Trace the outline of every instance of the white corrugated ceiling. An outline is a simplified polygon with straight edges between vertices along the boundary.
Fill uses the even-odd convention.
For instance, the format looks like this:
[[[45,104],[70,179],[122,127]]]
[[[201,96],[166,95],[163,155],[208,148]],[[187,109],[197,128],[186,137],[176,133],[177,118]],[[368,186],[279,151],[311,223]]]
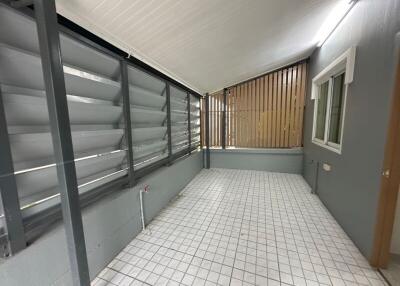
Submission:
[[[115,45],[183,83],[202,93],[214,91],[308,56],[315,46],[315,36],[325,19],[338,0],[162,0],[57,0],[57,8],[59,13]]]

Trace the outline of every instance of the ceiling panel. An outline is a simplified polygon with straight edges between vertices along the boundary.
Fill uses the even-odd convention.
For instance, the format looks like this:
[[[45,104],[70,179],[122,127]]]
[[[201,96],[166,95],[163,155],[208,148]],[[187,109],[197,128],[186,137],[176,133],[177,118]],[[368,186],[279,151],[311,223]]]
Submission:
[[[115,45],[188,86],[202,93],[214,91],[308,56],[315,47],[315,37],[324,20],[338,0],[166,0],[160,1],[148,0],[57,0],[57,9],[59,13]]]

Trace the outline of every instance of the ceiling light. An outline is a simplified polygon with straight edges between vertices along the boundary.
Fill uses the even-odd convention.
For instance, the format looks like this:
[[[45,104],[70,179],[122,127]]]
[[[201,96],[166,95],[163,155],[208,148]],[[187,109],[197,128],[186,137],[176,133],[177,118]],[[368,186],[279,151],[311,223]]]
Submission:
[[[318,32],[314,38],[313,42],[316,43],[317,47],[321,47],[338,26],[349,12],[355,4],[356,4],[357,0],[340,0],[328,16],[328,17],[323,23],[321,27]]]

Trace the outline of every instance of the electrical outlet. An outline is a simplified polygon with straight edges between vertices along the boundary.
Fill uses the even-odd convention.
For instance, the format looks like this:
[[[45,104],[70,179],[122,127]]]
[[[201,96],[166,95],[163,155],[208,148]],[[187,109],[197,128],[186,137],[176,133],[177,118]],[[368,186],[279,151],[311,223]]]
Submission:
[[[328,163],[324,163],[323,166],[323,170],[327,171],[327,172],[331,171],[331,165],[327,164]]]

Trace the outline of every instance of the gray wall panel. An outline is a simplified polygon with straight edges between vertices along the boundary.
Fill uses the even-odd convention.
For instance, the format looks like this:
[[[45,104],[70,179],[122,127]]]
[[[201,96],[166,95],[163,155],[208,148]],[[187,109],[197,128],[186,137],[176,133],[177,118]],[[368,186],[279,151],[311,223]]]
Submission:
[[[140,186],[145,183],[150,185],[150,192],[145,195],[145,211],[146,221],[150,221],[162,208],[182,190],[185,186],[202,168],[202,152],[195,152],[189,157],[175,162],[172,166],[161,168],[156,172],[142,179],[137,187],[114,194],[85,209],[83,213],[83,220],[91,279],[93,279],[141,230],[139,192]],[[31,286],[62,285],[72,285],[70,277],[65,235],[62,225],[60,224],[41,237],[30,246],[16,255],[0,262],[0,285],[14,286],[27,285]]]
[[[303,152],[301,148],[294,149],[228,149],[224,150],[218,149],[210,149],[211,157],[211,168],[243,169],[246,170],[256,170],[276,172],[301,174],[303,166]]]
[[[373,235],[376,218],[380,179],[386,133],[389,115],[389,109],[393,80],[395,33],[400,30],[400,1],[394,0],[360,0],[338,28],[321,48],[316,50],[311,57],[307,100],[305,118],[304,151],[304,176],[310,185],[314,186],[316,175],[316,162],[321,163],[318,171],[317,192],[321,199],[366,257],[370,257],[373,241]],[[310,99],[311,89],[311,79],[340,55],[353,45],[357,47],[354,75],[354,80],[349,87],[347,100],[342,151],[340,155],[311,143],[311,139],[313,115],[313,103]],[[321,169],[322,163],[328,163],[333,167],[329,173]]]

